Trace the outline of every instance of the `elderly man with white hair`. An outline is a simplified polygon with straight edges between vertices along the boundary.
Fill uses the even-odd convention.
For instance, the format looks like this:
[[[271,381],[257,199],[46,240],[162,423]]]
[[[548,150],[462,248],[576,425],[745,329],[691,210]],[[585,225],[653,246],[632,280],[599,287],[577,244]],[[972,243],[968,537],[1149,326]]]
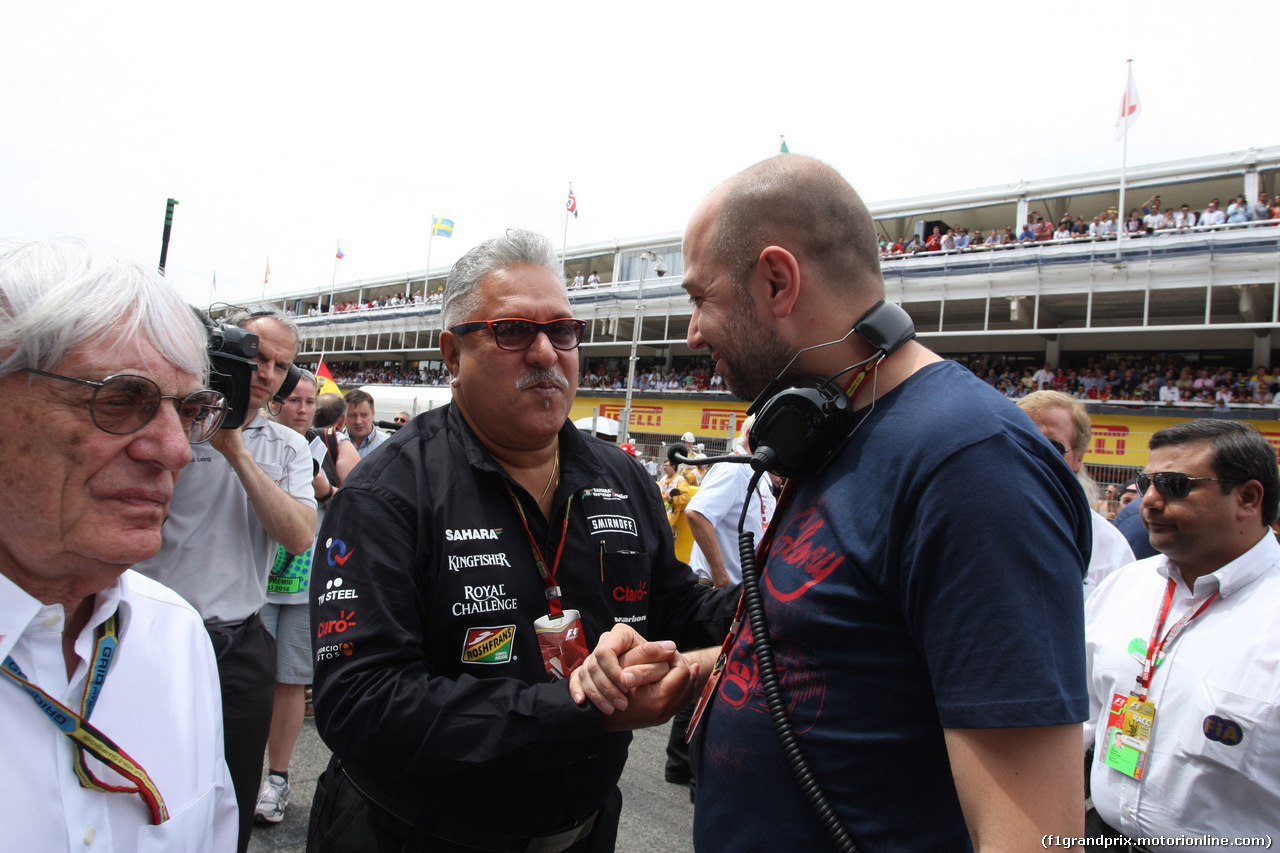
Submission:
[[[0,474],[0,708],[6,744],[0,799],[4,802],[6,850],[230,851],[236,844],[236,803],[223,752],[221,705],[213,651],[199,615],[175,593],[129,568],[156,553],[176,478],[191,457],[190,445],[216,433],[226,412],[223,396],[205,388],[207,365],[205,331],[173,287],[137,265],[97,252],[77,241],[0,243],[0,448],[6,461]]]

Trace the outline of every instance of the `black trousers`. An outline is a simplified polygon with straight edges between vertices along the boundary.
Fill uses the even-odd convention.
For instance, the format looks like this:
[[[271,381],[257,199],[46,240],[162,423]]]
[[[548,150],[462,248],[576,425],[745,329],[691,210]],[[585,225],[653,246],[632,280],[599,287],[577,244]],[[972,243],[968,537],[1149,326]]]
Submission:
[[[420,828],[397,817],[364,796],[341,769],[339,760],[335,755],[317,782],[308,828],[307,853],[474,853],[482,848],[455,843],[432,837]],[[615,786],[598,815],[590,833],[567,849],[564,853],[612,853],[615,847],[622,802],[621,791]],[[419,823],[430,823],[430,816],[425,816]]]
[[[266,629],[259,615],[255,614],[235,629],[208,627],[217,658],[222,697],[225,756],[236,794],[239,817],[238,853],[245,853],[249,842],[273,708],[276,654],[275,641]]]

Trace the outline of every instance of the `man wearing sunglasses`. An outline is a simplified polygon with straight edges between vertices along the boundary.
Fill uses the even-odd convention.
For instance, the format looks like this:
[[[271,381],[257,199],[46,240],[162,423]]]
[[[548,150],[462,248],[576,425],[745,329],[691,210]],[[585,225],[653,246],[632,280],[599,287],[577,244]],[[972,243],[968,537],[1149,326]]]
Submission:
[[[280,388],[295,358],[298,329],[289,318],[268,305],[233,312],[225,321],[259,336],[258,354],[250,385],[250,413],[240,429],[218,431],[209,441],[197,444],[173,494],[160,552],[137,568],[185,597],[203,617],[217,654],[222,690],[226,754],[240,810],[239,850],[243,853],[250,839],[273,706],[276,655],[275,642],[258,615],[266,600],[267,584],[279,543],[290,554],[304,554],[312,545],[316,522],[313,462],[305,439],[294,430],[271,421],[260,411]]]
[[[567,677],[601,634],[623,622],[648,635],[699,644],[720,640],[735,597],[700,586],[687,566],[676,561],[661,499],[643,467],[612,444],[582,434],[569,422],[584,323],[572,317],[561,265],[548,239],[514,229],[467,252],[450,271],[443,300],[441,350],[453,378],[453,403],[417,416],[357,467],[328,507],[319,538],[330,550],[314,571],[316,646],[314,705],[317,728],[336,756],[317,787],[309,847],[313,853],[416,850],[613,850],[621,801],[617,788],[632,728],[662,722],[690,700],[694,672],[671,644],[652,644],[660,654],[639,699],[609,714],[573,702]]]
[[[1203,419],[1171,425],[1151,436],[1149,461],[1138,478],[1142,520],[1159,555],[1130,564],[1102,583],[1085,605],[1091,721],[1085,728],[1085,746],[1093,748],[1091,833],[1108,838],[1166,836],[1225,839],[1186,845],[1187,850],[1223,850],[1228,838],[1273,835],[1280,811],[1280,680],[1277,675],[1280,647],[1280,547],[1270,530],[1280,504],[1276,449],[1251,426],[1239,422]]]
[[[214,434],[226,413],[222,394],[207,389],[206,333],[174,287],[140,267],[70,240],[0,244],[0,445],[5,462],[0,471],[0,712],[6,743],[0,789],[5,818],[4,847],[15,850],[166,849],[227,853],[235,844],[235,797],[223,752],[217,668],[200,616],[174,592],[128,569],[160,549],[161,528],[179,474],[192,456],[192,443]]]

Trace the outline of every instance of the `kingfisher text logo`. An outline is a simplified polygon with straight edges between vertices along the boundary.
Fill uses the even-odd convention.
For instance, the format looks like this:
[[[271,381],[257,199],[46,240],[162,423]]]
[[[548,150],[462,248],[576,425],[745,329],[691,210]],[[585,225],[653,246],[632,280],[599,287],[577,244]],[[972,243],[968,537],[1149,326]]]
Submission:
[[[462,652],[462,662],[492,665],[505,663],[511,660],[513,641],[516,625],[470,628],[466,635]]]
[[[326,555],[327,561],[330,566],[343,566],[354,551],[349,552],[344,542],[338,539],[331,538],[326,541]]]
[[[642,602],[647,596],[647,586],[646,582],[641,581],[637,588],[633,588],[625,586],[619,586],[615,587],[612,593],[613,597],[616,601],[635,602]]]
[[[511,567],[507,556],[504,552],[495,554],[457,555],[448,555],[448,570],[456,572],[463,568],[469,568],[495,566]]]
[[[473,528],[471,529],[445,529],[445,541],[462,541],[497,540],[503,528]]]
[[[594,515],[589,517],[592,533],[603,532],[614,532],[627,533],[633,536],[638,536],[635,521],[630,517],[618,515]]]
[[[341,577],[336,577],[326,582],[325,591],[317,597],[317,605],[322,605],[330,601],[344,599],[358,599],[358,595],[354,587],[343,587],[344,582]]]
[[[348,628],[355,627],[356,623],[354,611],[339,610],[339,619],[329,620],[323,620],[318,623],[317,639],[320,639],[332,633],[344,633]]]

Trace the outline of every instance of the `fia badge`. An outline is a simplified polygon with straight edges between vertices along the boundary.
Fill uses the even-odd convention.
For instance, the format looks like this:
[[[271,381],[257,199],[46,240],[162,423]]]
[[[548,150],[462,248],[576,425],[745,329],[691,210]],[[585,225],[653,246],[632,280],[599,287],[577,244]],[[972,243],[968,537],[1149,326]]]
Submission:
[[[588,652],[583,635],[579,611],[570,608],[558,616],[544,615],[535,620],[534,625],[545,668],[552,682],[567,678],[585,659]]]
[[[1153,703],[1134,694],[1127,696],[1113,693],[1103,746],[1105,750],[1103,760],[1106,765],[1140,781],[1143,777],[1154,722],[1155,710]]]

